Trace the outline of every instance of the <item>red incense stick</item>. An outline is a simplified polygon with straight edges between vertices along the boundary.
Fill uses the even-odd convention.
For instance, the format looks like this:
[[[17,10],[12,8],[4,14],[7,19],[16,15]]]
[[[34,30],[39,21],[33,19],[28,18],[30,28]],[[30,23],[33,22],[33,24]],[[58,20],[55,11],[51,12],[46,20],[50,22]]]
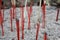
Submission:
[[[28,29],[30,29],[30,19],[32,12],[32,1],[29,9],[27,5],[27,7],[28,17]]]
[[[17,32],[17,36],[18,40],[20,40],[20,35],[19,37],[20,33],[19,22],[19,20],[16,20],[16,24]]]
[[[22,5],[21,9],[22,13],[21,14],[21,19],[22,31],[22,40],[24,40],[24,7]]]
[[[4,32],[3,23],[3,12],[1,10],[2,4],[2,0],[0,0],[0,23],[2,30],[2,36],[4,36]]]
[[[44,33],[44,40],[47,40],[47,35],[48,34]]]
[[[40,27],[40,23],[37,23],[37,27],[36,34],[36,40],[38,40],[38,36]]]
[[[12,12],[12,8],[10,11],[10,21],[11,25],[10,23],[11,27],[11,32],[13,32],[12,23],[12,19],[13,17]]]
[[[30,11],[28,7],[27,6],[28,16],[28,29],[30,29]]]
[[[4,36],[4,32],[3,23],[3,17],[1,9],[0,12],[0,23],[2,30],[2,36]]]
[[[59,12],[59,8],[57,8],[57,12],[56,21],[58,21]]]
[[[15,17],[15,11],[14,13],[15,9],[15,6],[13,4],[11,11],[10,9],[10,14],[11,26],[11,30],[13,33],[12,23],[12,19],[16,18]]]
[[[43,18],[42,22],[43,20],[42,24],[42,27],[45,28],[45,13],[46,15],[45,10],[45,3],[44,2],[42,6]]]

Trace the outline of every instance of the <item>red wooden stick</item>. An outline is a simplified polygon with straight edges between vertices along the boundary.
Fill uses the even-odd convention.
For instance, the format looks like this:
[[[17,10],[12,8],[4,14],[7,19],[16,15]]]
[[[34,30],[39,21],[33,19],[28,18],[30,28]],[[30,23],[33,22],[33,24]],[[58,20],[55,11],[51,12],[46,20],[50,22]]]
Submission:
[[[21,9],[22,13],[21,14],[21,19],[22,31],[22,40],[24,40],[24,7],[22,5]]]
[[[45,10],[45,3],[44,2],[42,6],[43,18],[42,22],[43,20],[42,24],[42,27],[45,28],[45,13],[46,15]]]
[[[16,24],[17,32],[17,36],[18,40],[20,40],[20,35],[19,37],[20,33],[19,22],[19,20],[16,20]]]
[[[58,21],[59,12],[59,8],[58,7],[57,12],[56,21]]]
[[[40,23],[37,23],[37,27],[36,34],[36,40],[38,40],[38,36],[40,27]]]
[[[48,34],[44,33],[44,40],[47,40],[47,35]]]

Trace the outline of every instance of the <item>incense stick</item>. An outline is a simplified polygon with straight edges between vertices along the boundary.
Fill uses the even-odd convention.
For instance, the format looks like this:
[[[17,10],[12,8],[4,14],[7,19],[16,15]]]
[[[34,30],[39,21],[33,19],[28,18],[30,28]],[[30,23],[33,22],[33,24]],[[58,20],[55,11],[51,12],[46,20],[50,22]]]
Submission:
[[[11,32],[13,32],[12,23],[12,17],[13,17],[12,13],[12,9],[10,9],[10,21],[11,25],[10,23],[11,27]]]
[[[59,8],[57,8],[57,12],[56,21],[58,21],[59,12]]]
[[[3,23],[3,17],[4,19],[3,14],[5,12],[1,11],[2,4],[2,0],[0,0],[0,23],[2,30],[2,36],[4,36],[4,32]]]
[[[20,40],[20,31],[19,24],[19,20],[16,20],[16,24],[17,32],[17,36],[18,40]]]
[[[10,14],[11,26],[11,32],[13,32],[13,31],[12,24],[13,26],[12,22],[15,17],[15,7],[16,9],[15,4],[16,4],[15,0],[11,0],[12,4],[12,8],[10,10]]]
[[[37,23],[37,27],[36,34],[36,40],[38,40],[38,36],[40,27],[40,23]]]
[[[32,1],[31,3],[29,9],[27,5],[28,17],[28,29],[30,29],[30,19],[32,12]]]
[[[1,9],[0,12],[0,23],[2,30],[2,36],[4,36],[4,32],[3,23],[3,17]]]
[[[45,10],[45,4],[44,2],[42,6],[43,18],[42,23],[42,27],[45,28],[45,13],[46,15]]]
[[[47,40],[47,35],[48,34],[44,33],[44,40]]]
[[[22,4],[21,5],[21,9],[20,7],[21,13],[21,21],[22,33],[22,40],[24,40],[24,8]]]

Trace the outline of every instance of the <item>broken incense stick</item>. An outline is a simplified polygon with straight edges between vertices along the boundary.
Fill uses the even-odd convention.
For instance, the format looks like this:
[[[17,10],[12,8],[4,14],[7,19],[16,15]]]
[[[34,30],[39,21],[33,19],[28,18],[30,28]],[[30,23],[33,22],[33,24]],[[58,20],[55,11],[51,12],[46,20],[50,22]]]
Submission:
[[[57,8],[57,12],[56,21],[58,21],[59,12],[59,8]]]
[[[19,24],[19,20],[16,19],[16,23],[17,35],[17,39],[20,40],[20,31]]]
[[[36,40],[38,40],[38,36],[40,27],[40,23],[37,23],[37,27],[36,34]]]

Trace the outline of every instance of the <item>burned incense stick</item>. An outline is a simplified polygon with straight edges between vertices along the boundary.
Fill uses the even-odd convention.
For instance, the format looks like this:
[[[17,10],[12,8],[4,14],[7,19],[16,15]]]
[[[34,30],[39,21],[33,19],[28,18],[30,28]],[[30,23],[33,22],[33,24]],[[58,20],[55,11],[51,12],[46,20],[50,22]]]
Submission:
[[[59,12],[59,8],[57,8],[57,12],[56,21],[58,21]]]
[[[48,34],[44,33],[44,40],[47,40],[47,35]]]
[[[46,5],[45,0],[44,1],[42,6],[43,18],[42,23],[42,27],[45,28],[45,13],[46,15],[45,10],[45,3]]]
[[[38,40],[38,36],[40,27],[40,23],[37,23],[37,27],[36,34],[36,40]]]
[[[19,24],[19,20],[16,20],[16,24],[17,32],[17,36],[18,40],[20,40],[20,31]]]

